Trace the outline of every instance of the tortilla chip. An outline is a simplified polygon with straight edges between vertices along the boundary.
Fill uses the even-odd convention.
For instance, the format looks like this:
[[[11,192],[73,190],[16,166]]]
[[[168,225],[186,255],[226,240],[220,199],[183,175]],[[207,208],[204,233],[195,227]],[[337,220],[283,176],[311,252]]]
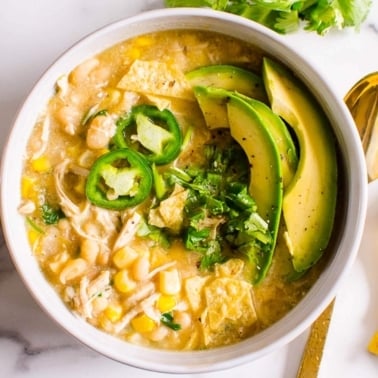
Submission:
[[[244,281],[230,278],[217,278],[204,288],[207,309],[201,315],[205,344],[209,346],[224,345],[233,343],[247,336],[257,320],[257,316],[252,298],[252,285]]]
[[[250,325],[256,321],[257,317],[252,298],[252,287],[248,282],[230,278],[218,278],[205,287],[205,298],[208,310],[208,324],[211,330],[216,331],[222,324],[230,321],[233,322],[237,322],[241,327]]]
[[[216,264],[215,267],[215,275],[218,277],[238,277],[242,274],[244,266],[244,261],[240,259],[234,258],[232,258],[222,264]]]
[[[128,72],[121,79],[117,86],[118,88],[130,91],[134,91],[140,93],[180,98],[193,101],[195,100],[192,89],[183,72],[170,65],[163,62],[151,61],[135,60],[130,67]]]
[[[184,217],[184,208],[188,193],[188,191],[182,187],[176,184],[174,190],[171,195],[166,199],[161,202],[158,208],[150,210],[149,219],[149,223],[158,227],[166,227],[170,229],[175,232],[178,232],[181,228],[183,223]]]
[[[210,278],[208,277],[193,276],[186,279],[185,282],[185,291],[192,311],[196,313],[204,307],[204,299],[203,288]]]

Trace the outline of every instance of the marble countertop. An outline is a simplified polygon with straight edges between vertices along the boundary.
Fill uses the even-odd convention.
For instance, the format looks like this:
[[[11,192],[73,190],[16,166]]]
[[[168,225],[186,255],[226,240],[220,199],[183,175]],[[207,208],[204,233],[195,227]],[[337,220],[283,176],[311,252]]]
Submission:
[[[59,1],[41,0],[1,0],[0,25],[0,149],[2,150],[15,114],[33,85],[45,70],[61,53],[79,39],[102,26],[118,19],[136,14],[144,10],[163,8],[163,1],[153,0],[128,1],[124,0],[63,0]],[[37,306],[14,269],[2,236],[0,242],[0,377],[8,378],[79,377],[85,376],[110,378],[123,376],[142,377],[164,377],[164,374],[148,372],[125,366],[104,357],[82,345],[66,333]],[[312,62],[334,88],[341,99],[354,82],[367,73],[378,70],[378,2],[374,2],[370,15],[359,31],[349,30],[334,32],[322,37],[313,33],[301,32],[282,37]],[[228,377],[232,374],[241,377],[295,377],[308,331],[289,344],[260,360],[226,371],[209,374],[200,374],[195,377]],[[361,376],[370,377],[361,371]]]

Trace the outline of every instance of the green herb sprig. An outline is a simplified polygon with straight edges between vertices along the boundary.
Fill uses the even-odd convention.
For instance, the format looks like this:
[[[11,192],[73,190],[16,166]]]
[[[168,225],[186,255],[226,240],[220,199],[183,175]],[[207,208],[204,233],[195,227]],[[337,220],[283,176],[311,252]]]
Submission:
[[[170,313],[163,313],[161,316],[160,320],[162,324],[175,331],[179,331],[181,329],[181,325],[177,323],[174,322],[174,319],[172,314]]]
[[[346,27],[354,27],[358,29],[368,15],[372,4],[371,0],[288,0],[165,0],[166,7],[206,7],[238,15],[257,22],[266,26],[280,33],[285,34],[299,30],[303,24],[304,30],[314,31],[321,35],[325,34],[332,29],[342,29]]]

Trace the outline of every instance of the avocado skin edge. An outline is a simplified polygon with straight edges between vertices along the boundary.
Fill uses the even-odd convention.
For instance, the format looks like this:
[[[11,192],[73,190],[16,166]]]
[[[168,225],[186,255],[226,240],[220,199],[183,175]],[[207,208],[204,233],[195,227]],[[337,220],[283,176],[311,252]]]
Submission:
[[[264,278],[270,267],[273,257],[277,239],[282,210],[283,187],[282,180],[282,169],[280,157],[276,144],[258,111],[255,110],[253,106],[238,96],[231,93],[227,105],[231,135],[241,146],[244,150],[251,165],[251,177],[249,189],[250,194],[256,201],[258,213],[268,223],[270,232],[272,236],[272,242],[269,252],[265,255],[257,257],[257,267],[253,281],[256,285]]]

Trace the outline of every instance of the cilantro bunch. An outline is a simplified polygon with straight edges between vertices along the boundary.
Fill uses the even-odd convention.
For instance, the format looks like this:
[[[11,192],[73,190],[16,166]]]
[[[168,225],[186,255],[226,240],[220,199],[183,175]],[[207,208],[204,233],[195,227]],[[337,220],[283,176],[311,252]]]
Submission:
[[[273,241],[268,225],[258,213],[258,209],[248,190],[250,167],[244,152],[238,144],[234,143],[227,148],[221,148],[216,145],[205,145],[206,165],[198,167],[192,166],[184,170],[173,168],[169,170],[168,177],[171,184],[177,183],[189,190],[189,195],[185,205],[185,222],[183,234],[184,243],[187,249],[198,252],[202,255],[200,263],[200,269],[209,269],[216,263],[222,263],[230,257],[238,253],[244,256],[258,268],[267,256]]]
[[[369,13],[372,2],[372,0],[165,0],[166,7],[206,7],[235,14],[250,19],[268,27],[280,33],[285,34],[296,31],[303,25],[304,30],[314,31],[321,35],[323,35],[332,29],[342,29],[346,27],[354,27],[358,29]]]

